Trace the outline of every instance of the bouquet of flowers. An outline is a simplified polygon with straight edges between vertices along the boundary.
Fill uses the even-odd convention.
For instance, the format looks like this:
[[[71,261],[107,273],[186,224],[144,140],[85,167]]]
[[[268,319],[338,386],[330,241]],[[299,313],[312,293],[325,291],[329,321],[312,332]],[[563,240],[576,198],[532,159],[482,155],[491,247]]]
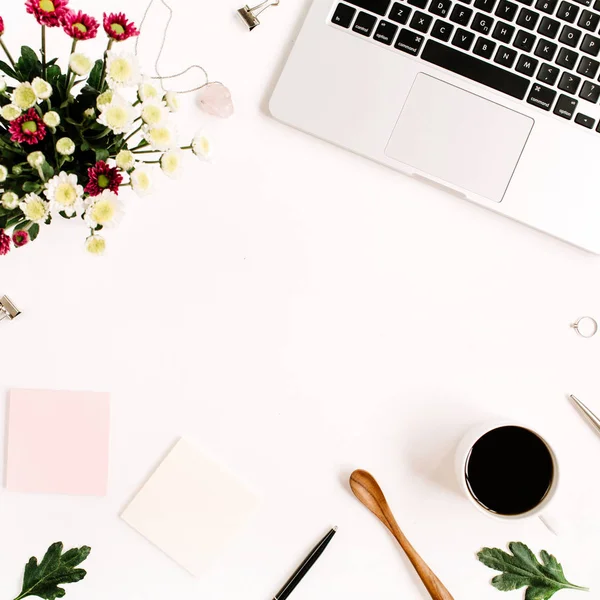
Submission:
[[[15,61],[4,41],[5,24],[0,16],[0,45],[8,61],[0,63],[0,107],[0,256],[35,240],[43,227],[57,218],[83,220],[87,234],[85,246],[91,254],[103,254],[107,242],[99,232],[118,223],[123,207],[120,192],[125,187],[130,187],[141,196],[151,191],[150,165],[160,166],[165,174],[174,177],[181,170],[183,150],[189,150],[202,159],[209,159],[212,152],[211,141],[201,132],[184,147],[178,145],[169,114],[178,110],[178,95],[162,91],[154,81],[141,75],[136,55],[120,50],[121,43],[140,34],[124,14],[104,14],[103,28],[109,42],[103,58],[95,61],[79,50],[84,41],[97,37],[101,24],[91,16],[69,9],[67,0],[27,0],[24,7],[41,25],[41,55],[25,45],[20,55]],[[48,59],[46,52],[46,28],[61,28],[73,40],[67,68],[64,73],[56,59]]]

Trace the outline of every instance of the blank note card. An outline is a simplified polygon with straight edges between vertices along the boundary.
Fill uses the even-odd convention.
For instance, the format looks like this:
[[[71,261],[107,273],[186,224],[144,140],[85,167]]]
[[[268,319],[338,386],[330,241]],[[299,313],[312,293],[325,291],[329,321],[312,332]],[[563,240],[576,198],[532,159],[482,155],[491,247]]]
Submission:
[[[30,390],[15,389],[10,392],[8,415],[8,441],[6,487],[11,491],[104,496],[107,489],[109,450],[109,393]]]
[[[222,466],[204,456],[185,440],[180,440],[164,460],[123,513],[121,518],[192,574],[198,576],[205,568],[232,540],[249,520],[257,505],[256,497],[233,475]]]

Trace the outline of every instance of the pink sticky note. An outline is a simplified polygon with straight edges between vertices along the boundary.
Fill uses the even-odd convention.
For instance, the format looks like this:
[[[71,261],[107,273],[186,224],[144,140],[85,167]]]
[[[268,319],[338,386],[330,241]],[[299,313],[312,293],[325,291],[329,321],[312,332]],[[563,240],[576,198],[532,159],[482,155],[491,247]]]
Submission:
[[[107,489],[109,446],[109,393],[30,390],[17,390],[10,391],[8,418],[8,441],[6,487],[11,491],[104,496]]]

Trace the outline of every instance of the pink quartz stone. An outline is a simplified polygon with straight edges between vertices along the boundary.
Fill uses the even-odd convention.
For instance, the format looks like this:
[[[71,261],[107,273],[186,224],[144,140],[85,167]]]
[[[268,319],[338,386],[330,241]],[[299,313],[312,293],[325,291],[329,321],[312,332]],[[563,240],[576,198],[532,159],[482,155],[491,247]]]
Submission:
[[[223,118],[227,118],[233,115],[234,109],[231,94],[227,87],[218,82],[207,83],[199,92],[198,102],[202,110],[209,114]]]

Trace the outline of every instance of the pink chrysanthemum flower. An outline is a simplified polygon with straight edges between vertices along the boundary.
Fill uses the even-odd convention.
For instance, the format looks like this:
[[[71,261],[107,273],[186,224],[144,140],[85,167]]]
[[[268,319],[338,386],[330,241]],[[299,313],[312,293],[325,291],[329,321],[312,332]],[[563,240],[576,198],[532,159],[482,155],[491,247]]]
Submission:
[[[107,35],[117,41],[123,41],[129,39],[127,38],[138,36],[140,33],[133,23],[128,20],[124,13],[114,13],[108,14],[104,13],[104,29]]]
[[[35,109],[32,108],[10,123],[9,130],[13,142],[30,144],[31,145],[41,142],[46,137],[47,129],[42,119],[38,115]]]
[[[80,11],[69,11],[64,17],[62,21],[63,27],[66,33],[71,37],[78,40],[88,40],[96,37],[99,27],[99,22],[94,18]]]
[[[29,232],[24,230],[14,231],[12,238],[13,243],[15,247],[21,247],[25,245],[29,242]]]
[[[4,33],[5,29],[3,18],[0,15],[0,36]]]
[[[0,229],[0,255],[6,255],[10,250],[10,244],[11,240],[9,236],[7,235],[3,229]]]
[[[84,190],[91,196],[98,196],[106,189],[118,194],[120,184],[122,183],[123,179],[117,168],[110,167],[105,161],[99,161],[92,167],[88,169],[89,181]]]
[[[50,27],[57,27],[61,25],[62,20],[68,12],[68,0],[26,0],[26,9],[28,13],[33,14],[40,25],[44,25]]]

